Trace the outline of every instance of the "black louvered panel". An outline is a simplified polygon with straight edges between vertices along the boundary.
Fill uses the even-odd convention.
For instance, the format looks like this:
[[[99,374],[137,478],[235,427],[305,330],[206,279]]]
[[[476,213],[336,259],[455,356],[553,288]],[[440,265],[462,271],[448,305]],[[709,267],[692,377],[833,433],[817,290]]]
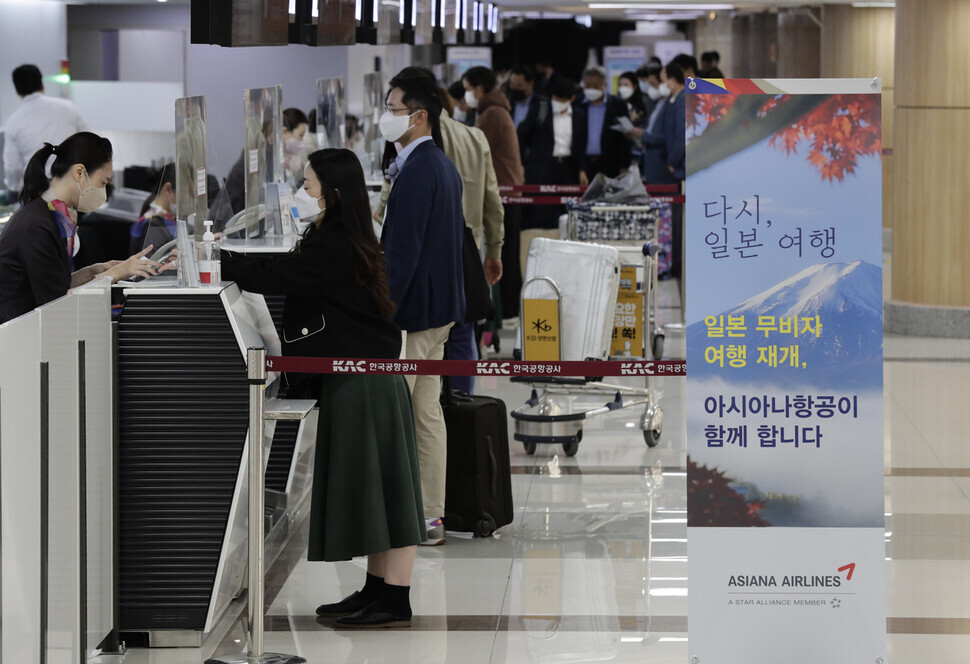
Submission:
[[[264,299],[276,327],[278,334],[282,340],[283,333],[282,322],[285,299],[285,295],[263,295]]]
[[[286,493],[286,486],[296,445],[300,425],[300,421],[277,421],[265,477],[266,489]]]
[[[248,391],[244,360],[217,292],[210,295],[133,295],[128,298],[119,323],[118,338],[120,452],[119,457],[119,630],[204,629],[248,425]]]

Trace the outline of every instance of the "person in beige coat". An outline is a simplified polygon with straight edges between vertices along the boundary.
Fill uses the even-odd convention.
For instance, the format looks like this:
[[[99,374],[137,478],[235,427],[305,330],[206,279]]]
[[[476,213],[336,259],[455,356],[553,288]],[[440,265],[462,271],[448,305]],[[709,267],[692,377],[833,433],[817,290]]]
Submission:
[[[463,82],[466,92],[466,102],[477,111],[476,126],[484,132],[491,148],[499,186],[522,185],[525,180],[518,138],[509,102],[499,87],[495,73],[486,67],[472,67],[463,74]],[[519,260],[522,207],[510,206],[506,211],[504,222],[505,240],[503,247],[503,263],[505,275],[500,284],[502,319],[518,317],[522,278]]]

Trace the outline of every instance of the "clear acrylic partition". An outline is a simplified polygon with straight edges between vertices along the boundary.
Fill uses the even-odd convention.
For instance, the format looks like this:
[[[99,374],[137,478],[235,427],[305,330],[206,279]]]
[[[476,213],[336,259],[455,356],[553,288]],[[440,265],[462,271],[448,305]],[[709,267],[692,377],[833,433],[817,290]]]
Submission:
[[[344,148],[346,144],[346,131],[345,122],[346,114],[344,78],[329,78],[317,80],[317,140],[319,149],[332,148]]]
[[[266,185],[284,182],[284,152],[282,110],[282,86],[276,86],[244,90],[245,153],[244,158],[246,222],[246,238],[253,238],[261,234],[259,206],[264,206],[264,214],[269,215],[270,208],[276,208],[278,217],[278,205],[267,205]],[[266,233],[274,229],[267,228]],[[277,226],[271,222],[270,227]]]
[[[362,141],[363,155],[361,162],[367,180],[382,180],[381,163],[384,146],[384,141],[379,128],[379,121],[384,109],[385,98],[381,74],[377,72],[364,75],[363,137]]]
[[[317,36],[317,46],[334,45],[353,45],[356,41],[356,0],[319,0],[319,14]]]
[[[208,207],[206,161],[206,108],[204,95],[177,99],[175,109],[176,157],[176,217],[190,222],[194,220],[196,239],[201,240],[203,222],[208,216]]]

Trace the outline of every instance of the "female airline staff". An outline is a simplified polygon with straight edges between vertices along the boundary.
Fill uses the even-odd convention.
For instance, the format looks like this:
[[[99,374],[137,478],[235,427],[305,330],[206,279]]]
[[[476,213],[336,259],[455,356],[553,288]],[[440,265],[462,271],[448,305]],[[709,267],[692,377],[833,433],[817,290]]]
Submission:
[[[99,276],[108,276],[115,282],[137,275],[152,276],[163,266],[159,263],[141,258],[151,250],[150,246],[126,260],[96,264],[74,271],[73,258],[79,248],[76,230],[76,212],[91,212],[101,206],[107,198],[106,187],[112,176],[112,147],[108,140],[89,132],[78,132],[56,147],[46,143],[31,159],[26,169],[20,199],[22,206],[12,217],[0,238],[0,323],[6,322],[68,293],[70,289],[84,284]],[[51,169],[52,179],[47,178],[45,168],[51,156],[55,157]]]

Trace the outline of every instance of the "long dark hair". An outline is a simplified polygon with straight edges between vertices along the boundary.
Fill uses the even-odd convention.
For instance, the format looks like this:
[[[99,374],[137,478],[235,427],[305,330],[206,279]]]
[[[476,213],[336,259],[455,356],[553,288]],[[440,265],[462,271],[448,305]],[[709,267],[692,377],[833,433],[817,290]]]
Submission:
[[[20,203],[24,206],[42,195],[50,185],[50,180],[46,174],[46,163],[52,155],[56,156],[51,168],[51,177],[62,177],[76,164],[83,164],[89,175],[112,160],[113,150],[109,140],[90,132],[77,132],[56,146],[47,143],[32,156],[25,170],[23,188],[20,194]]]
[[[635,72],[628,71],[622,73],[619,77],[619,81],[627,80],[633,87],[634,93],[629,99],[625,100],[627,104],[634,108],[639,114],[646,114],[646,106],[643,100],[643,96],[639,88],[639,80]]]
[[[155,173],[153,189],[144,202],[139,213],[139,217],[143,216],[149,209],[152,203],[161,191],[165,184],[170,183],[174,188],[176,185],[176,170],[174,162],[170,162],[160,169]]]
[[[379,242],[374,232],[369,199],[361,165],[354,152],[346,149],[323,149],[309,155],[309,164],[320,182],[326,206],[326,215],[321,225],[336,225],[350,241],[357,259],[355,263],[355,276],[359,284],[367,289],[382,315],[389,316],[396,308],[390,297],[387,277]],[[306,241],[320,230],[314,222],[304,232],[301,243]],[[294,251],[301,249],[299,243]]]

